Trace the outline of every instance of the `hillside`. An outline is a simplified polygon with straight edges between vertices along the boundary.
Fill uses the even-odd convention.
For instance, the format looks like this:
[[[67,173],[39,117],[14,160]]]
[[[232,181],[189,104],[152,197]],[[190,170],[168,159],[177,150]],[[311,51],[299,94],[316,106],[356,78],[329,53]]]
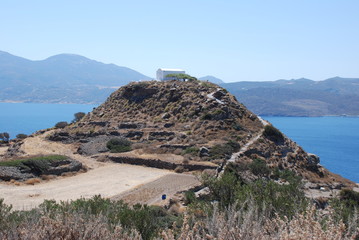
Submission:
[[[236,98],[224,89],[214,84],[200,81],[188,82],[181,82],[177,81],[163,82],[152,81],[148,82],[132,83],[123,87],[116,91],[101,105],[78,122],[58,131],[48,138],[51,140],[74,144],[78,142],[79,146],[78,152],[85,155],[103,155],[115,161],[131,163],[131,161],[152,164],[154,159],[158,159],[171,169],[181,166],[185,169],[222,168],[230,162],[240,165],[250,163],[256,159],[262,159],[273,169],[288,169],[295,172],[309,181],[335,186],[343,182],[350,183],[345,180],[329,172],[319,164],[319,158],[314,155],[305,153],[302,148],[252,113],[241,104],[237,102]],[[106,153],[106,141],[114,137],[125,138],[131,141],[133,150],[129,152],[116,154]]]
[[[129,239],[153,239],[157,236],[167,239],[183,239],[187,237],[194,239],[242,239],[244,235],[249,239],[273,239],[273,236],[317,236],[314,238],[338,239],[342,236],[356,236],[358,223],[354,210],[359,196],[356,184],[329,171],[319,164],[319,157],[306,152],[269,123],[256,116],[241,104],[225,89],[214,84],[195,80],[188,82],[173,81],[163,82],[152,81],[131,83],[117,90],[101,105],[78,121],[60,129],[49,129],[41,130],[25,139],[0,144],[0,192],[4,193],[0,202],[5,221],[0,221],[1,229],[0,236],[15,236],[7,239],[22,239],[18,236],[58,236],[63,239],[73,239],[75,235],[98,240],[110,235],[114,239],[124,238]],[[76,164],[76,169],[69,169],[71,162]],[[137,234],[125,235],[128,229]],[[328,203],[332,209],[328,211]],[[323,220],[327,224],[322,227]]]
[[[236,96],[240,102],[241,102],[255,113],[264,116],[317,116],[340,115],[359,115],[359,78],[344,78],[336,77],[321,81],[315,81],[307,79],[287,80],[283,80],[263,82],[238,82],[221,84],[222,87],[228,88],[230,92]]]
[[[64,54],[56,55],[40,61],[33,61],[12,55],[8,53],[0,51],[0,82],[2,87],[0,90],[0,101],[36,102],[49,103],[98,103],[103,101],[115,89],[132,81],[147,80],[150,78],[129,68],[117,66],[113,64],[106,64],[92,60],[82,56],[71,54]]]

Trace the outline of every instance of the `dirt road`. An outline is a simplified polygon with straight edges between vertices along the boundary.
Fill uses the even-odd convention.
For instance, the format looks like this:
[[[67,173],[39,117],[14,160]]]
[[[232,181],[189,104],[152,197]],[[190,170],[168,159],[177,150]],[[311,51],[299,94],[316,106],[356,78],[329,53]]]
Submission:
[[[19,210],[26,209],[30,209],[39,205],[45,199],[53,199],[58,201],[63,200],[77,199],[82,197],[89,198],[99,194],[104,197],[111,197],[138,186],[155,180],[161,177],[171,173],[170,171],[130,165],[111,163],[103,163],[103,165],[87,172],[70,177],[65,177],[33,185],[24,185],[16,186],[12,184],[0,184],[0,198],[4,198],[5,204],[12,204],[14,209]]]
[[[133,189],[113,197],[114,200],[118,200],[121,199],[131,204],[138,203],[150,205],[162,205],[166,203],[169,198],[173,197],[178,191],[184,191],[194,187],[200,185],[201,183],[196,176],[189,174],[180,174],[172,173],[159,178],[156,180]],[[161,196],[166,193],[167,201],[161,200]]]
[[[92,158],[80,155],[76,153],[76,146],[49,141],[45,140],[46,134],[33,137],[27,138],[21,148],[25,155],[54,154],[66,155],[81,162],[88,167],[89,171],[69,177],[59,177],[53,180],[43,182],[33,185],[25,185],[15,186],[14,184],[0,183],[0,198],[3,198],[6,204],[12,204],[14,210],[30,209],[39,205],[46,199],[53,199],[59,201],[74,200],[82,197],[87,198],[100,194],[102,197],[118,199],[121,196],[131,200],[149,204],[155,203],[163,193],[171,196],[178,192],[194,186],[200,183],[195,176],[188,174],[176,174],[171,171],[154,168],[107,162],[99,162]]]

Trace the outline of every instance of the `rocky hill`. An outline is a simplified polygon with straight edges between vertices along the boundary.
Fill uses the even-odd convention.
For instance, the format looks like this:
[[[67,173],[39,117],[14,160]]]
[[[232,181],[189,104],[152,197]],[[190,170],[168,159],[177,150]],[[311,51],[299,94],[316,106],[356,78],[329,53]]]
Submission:
[[[316,155],[306,153],[302,148],[282,134],[268,123],[262,120],[239,103],[234,96],[228,93],[226,89],[212,83],[197,81],[188,82],[172,81],[164,82],[150,81],[131,83],[114,92],[105,102],[79,121],[56,131],[47,138],[51,141],[59,141],[77,146],[77,152],[83,155],[91,156],[103,160],[108,159],[118,162],[137,164],[184,171],[191,170],[216,169],[218,174],[229,165],[244,177],[248,179],[261,177],[262,173],[257,174],[250,173],[251,166],[258,162],[264,162],[267,170],[263,171],[263,176],[278,179],[278,173],[289,170],[301,176],[317,186],[326,186],[332,188],[338,188],[351,185],[351,182],[328,171],[319,164],[319,159]],[[109,142],[112,138],[126,143],[126,150],[119,153],[110,153]]]

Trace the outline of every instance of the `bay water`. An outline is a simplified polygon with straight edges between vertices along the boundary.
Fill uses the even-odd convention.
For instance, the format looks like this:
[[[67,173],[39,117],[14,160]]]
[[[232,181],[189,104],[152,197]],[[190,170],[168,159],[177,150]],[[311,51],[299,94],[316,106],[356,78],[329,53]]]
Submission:
[[[15,138],[17,134],[22,133],[28,135],[42,129],[53,127],[57,122],[64,121],[71,122],[74,118],[74,114],[78,112],[83,112],[87,113],[91,111],[96,105],[72,104],[48,104],[26,103],[0,103],[0,132],[8,132],[11,138]]]
[[[308,152],[313,153],[319,156],[322,165],[331,171],[358,183],[359,181],[359,117],[274,117],[262,116],[280,130],[286,135],[301,146]],[[75,112],[82,112],[89,113],[96,105],[72,104],[46,104],[24,103],[0,103],[0,132],[8,132],[13,139],[18,133],[30,134],[38,130],[49,128],[54,126],[58,122],[63,121],[72,122]]]
[[[316,154],[320,157],[320,163],[329,170],[353,181],[359,183],[359,117],[269,117],[263,116],[262,118],[270,122],[287,136],[300,145],[305,151]]]

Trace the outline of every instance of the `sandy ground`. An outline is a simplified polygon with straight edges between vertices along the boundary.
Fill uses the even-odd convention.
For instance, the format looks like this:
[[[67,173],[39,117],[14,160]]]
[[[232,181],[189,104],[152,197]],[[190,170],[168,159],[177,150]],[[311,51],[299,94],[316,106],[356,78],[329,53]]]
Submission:
[[[158,178],[171,173],[169,171],[138,166],[112,163],[104,163],[104,165],[90,171],[70,177],[65,177],[33,185],[24,185],[16,186],[12,184],[0,184],[0,198],[4,198],[5,203],[12,204],[14,209],[19,210],[26,209],[30,209],[39,205],[45,199],[64,200],[77,199],[82,197],[87,198],[100,194],[103,197],[111,197],[127,190],[137,187],[142,184],[150,182]]]
[[[4,153],[7,151],[8,147],[0,147],[0,155],[6,154]]]
[[[172,198],[178,191],[185,191],[201,184],[201,183],[196,176],[189,174],[169,174],[159,178],[156,180],[133,189],[113,197],[112,199],[117,200],[121,199],[131,204],[138,203],[150,205],[166,205],[171,197]],[[166,194],[167,198],[166,200],[162,200],[162,194]]]
[[[26,153],[23,155],[59,154],[68,156],[81,162],[88,167],[89,171],[69,177],[59,177],[50,181],[46,181],[33,185],[23,185],[17,186],[13,184],[5,183],[0,183],[0,198],[3,198],[6,204],[12,204],[14,210],[27,210],[35,207],[42,203],[45,199],[53,199],[59,201],[64,201],[83,197],[88,198],[99,194],[103,197],[117,199],[123,198],[131,202],[136,201],[140,203],[154,204],[159,202],[162,193],[172,197],[176,192],[185,190],[197,185],[199,182],[196,177],[190,174],[176,174],[171,171],[153,168],[108,162],[98,162],[92,158],[80,155],[76,153],[76,146],[55,142],[45,141],[45,135],[41,135],[25,139],[24,143],[20,149]]]

